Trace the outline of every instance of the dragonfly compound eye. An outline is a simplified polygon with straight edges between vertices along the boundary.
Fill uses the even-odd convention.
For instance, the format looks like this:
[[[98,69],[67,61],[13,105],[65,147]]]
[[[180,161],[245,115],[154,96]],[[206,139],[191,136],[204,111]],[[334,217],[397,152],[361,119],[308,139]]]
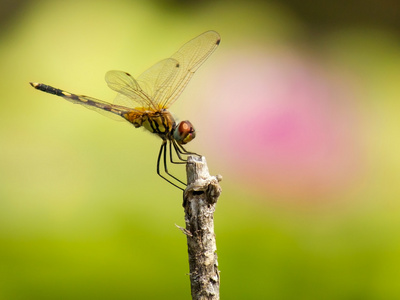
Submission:
[[[189,142],[194,139],[196,134],[193,125],[188,121],[181,121],[177,126],[174,131],[174,138],[177,142],[181,144],[185,144]]]

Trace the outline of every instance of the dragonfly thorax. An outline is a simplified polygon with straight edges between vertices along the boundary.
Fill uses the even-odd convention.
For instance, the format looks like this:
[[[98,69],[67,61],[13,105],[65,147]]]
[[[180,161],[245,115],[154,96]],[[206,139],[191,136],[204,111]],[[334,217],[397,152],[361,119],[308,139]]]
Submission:
[[[195,130],[191,122],[186,120],[187,121],[182,121],[178,123],[175,127],[173,131],[173,138],[180,144],[185,144],[189,142],[194,139],[196,135]]]
[[[174,118],[169,111],[163,109],[156,112],[149,111],[145,111],[142,113],[137,113],[137,110],[128,113],[122,116],[125,118],[137,128],[142,126],[149,131],[156,134],[165,140],[174,139],[177,143],[181,144],[185,144],[189,142],[195,138],[195,130],[193,126],[190,121],[183,121],[176,123]]]
[[[143,127],[152,133],[158,134],[161,138],[165,139],[172,132],[175,127],[175,121],[171,114],[166,110],[154,111],[156,112],[150,111],[146,111],[140,112],[136,109],[123,115],[123,117],[133,124],[136,128]]]

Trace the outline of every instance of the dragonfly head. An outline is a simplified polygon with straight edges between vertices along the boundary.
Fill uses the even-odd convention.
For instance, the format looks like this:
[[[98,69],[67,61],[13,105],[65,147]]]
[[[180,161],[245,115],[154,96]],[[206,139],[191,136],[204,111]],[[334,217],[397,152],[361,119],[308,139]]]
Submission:
[[[177,125],[174,130],[173,135],[174,139],[180,144],[185,144],[189,142],[194,139],[196,135],[195,130],[192,124],[188,121],[182,121],[177,124]]]

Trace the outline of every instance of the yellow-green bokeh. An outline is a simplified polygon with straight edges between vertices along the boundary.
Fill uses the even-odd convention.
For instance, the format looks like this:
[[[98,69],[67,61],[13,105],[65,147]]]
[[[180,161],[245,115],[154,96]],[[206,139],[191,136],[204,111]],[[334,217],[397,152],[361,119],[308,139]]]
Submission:
[[[303,20],[290,5],[249,2],[203,2],[187,4],[159,1],[46,1],[26,2],[2,26],[0,40],[0,237],[0,299],[189,299],[190,291],[185,237],[173,224],[184,226],[181,193],[158,178],[155,168],[160,142],[158,138],[122,122],[116,122],[57,97],[36,91],[27,82],[35,81],[109,101],[116,95],[104,83],[104,73],[113,69],[127,71],[136,76],[156,62],[171,55],[186,41],[207,30],[216,30],[222,35],[221,45],[194,77],[172,110],[180,117],[191,120],[198,130],[197,137],[187,148],[205,154],[212,174],[221,173],[223,193],[218,204],[215,221],[221,278],[221,299],[399,299],[400,223],[398,216],[400,196],[400,104],[400,44],[398,35],[377,25],[338,26],[314,36]],[[230,87],[247,89],[246,80],[253,74],[251,68],[243,68],[256,54],[267,57],[296,57],[345,80],[354,98],[351,103],[354,128],[347,128],[355,139],[360,162],[356,170],[342,169],[343,176],[352,171],[349,182],[315,194],[310,186],[299,197],[268,185],[253,186],[249,177],[241,177],[246,157],[236,165],[227,160],[230,154],[222,153],[218,140],[240,139],[258,149],[258,142],[224,132],[222,125],[234,118],[244,128],[254,120],[239,110],[230,114],[212,113],[218,102],[211,95],[226,92]],[[222,76],[227,69],[230,74],[241,74],[235,82],[224,82]],[[254,102],[238,103],[233,96],[231,106],[251,106]],[[281,186],[290,190],[291,186],[282,181]],[[250,174],[255,165],[247,165]],[[219,122],[222,126],[206,127]],[[182,178],[184,171],[175,169]]]

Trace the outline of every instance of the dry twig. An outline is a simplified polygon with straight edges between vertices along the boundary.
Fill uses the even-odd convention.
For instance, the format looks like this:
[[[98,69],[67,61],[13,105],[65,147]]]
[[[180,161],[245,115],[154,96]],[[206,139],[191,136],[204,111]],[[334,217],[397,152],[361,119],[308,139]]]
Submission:
[[[185,217],[186,229],[181,228],[182,232],[187,235],[187,240],[189,259],[191,288],[192,300],[209,299],[215,300],[219,299],[219,287],[220,281],[216,249],[216,242],[214,230],[214,214],[217,201],[221,193],[221,189],[219,182],[223,178],[219,175],[210,177],[206,161],[204,157],[198,157],[192,156],[188,158],[187,167],[187,179],[188,185],[184,193],[184,198],[183,205],[185,212]]]

